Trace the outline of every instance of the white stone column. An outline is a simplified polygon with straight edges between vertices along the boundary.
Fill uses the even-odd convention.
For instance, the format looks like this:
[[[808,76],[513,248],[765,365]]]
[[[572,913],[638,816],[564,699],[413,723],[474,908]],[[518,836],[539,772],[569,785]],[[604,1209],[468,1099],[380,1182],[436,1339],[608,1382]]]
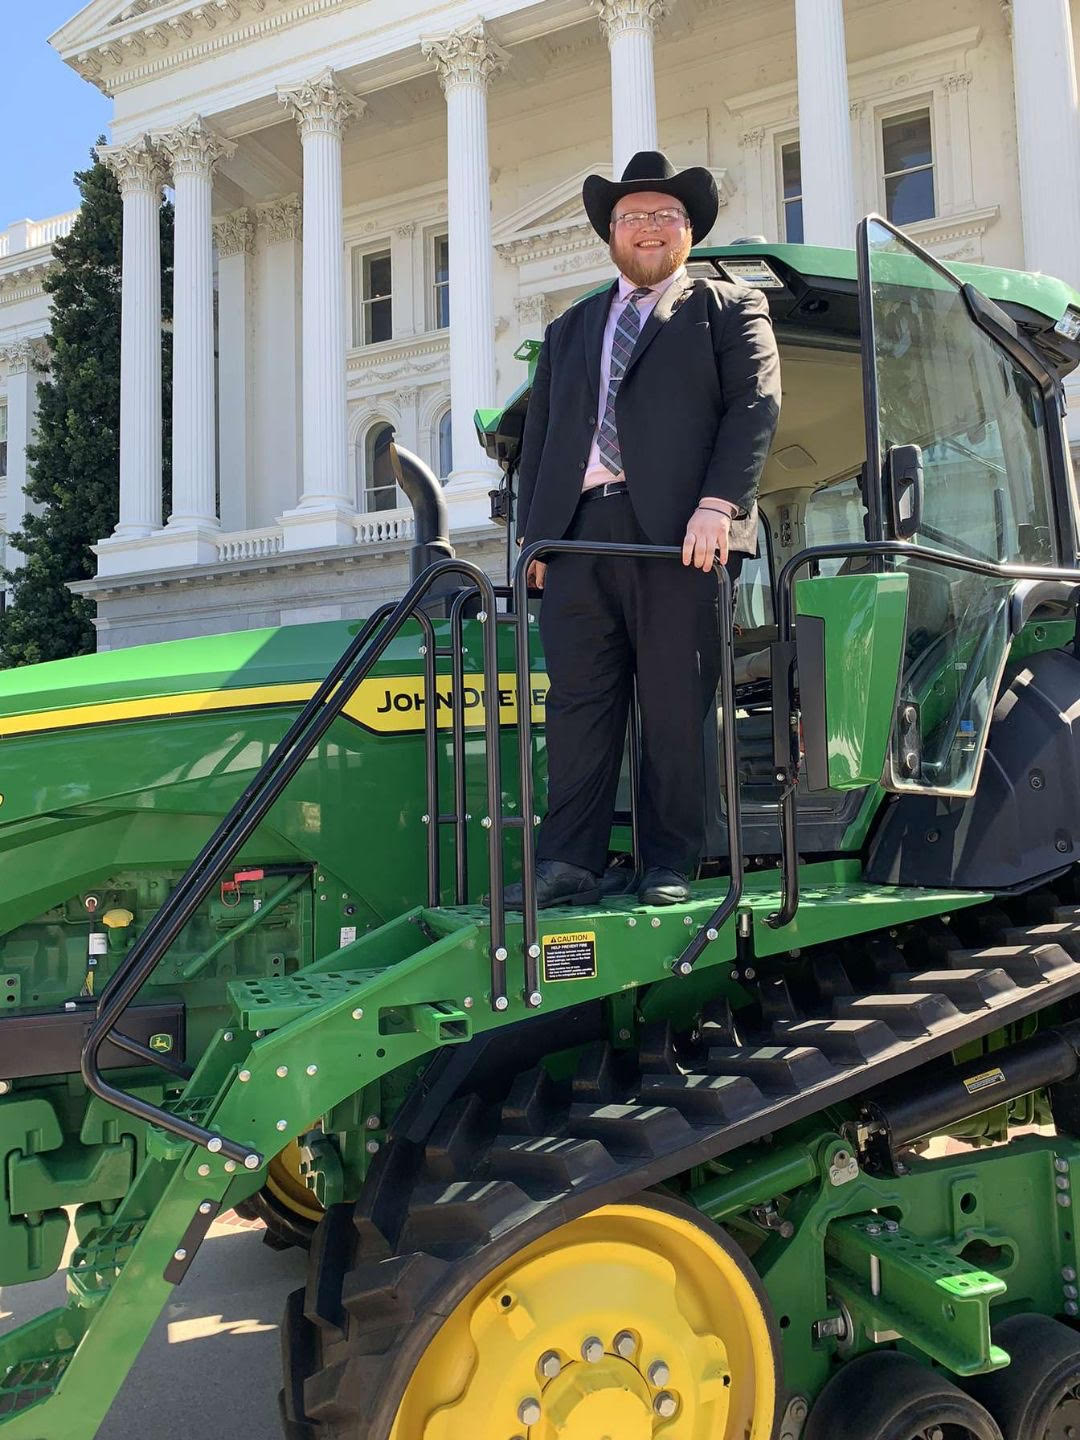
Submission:
[[[297,506],[301,484],[302,418],[300,393],[302,345],[302,212],[299,197],[292,195],[265,202],[256,208],[257,240],[254,261],[254,333],[253,476],[257,477],[247,518],[248,526],[268,526]]]
[[[161,160],[146,138],[130,145],[99,148],[98,155],[117,178],[123,201],[122,259],[119,520],[113,535],[96,546],[99,574],[117,574],[139,569],[142,562],[135,557],[141,547],[129,544],[150,536],[161,524],[162,432],[160,244],[160,198],[164,178]]]
[[[806,243],[850,248],[854,242],[856,220],[843,7],[843,0],[795,0],[801,174],[803,199],[804,238]]]
[[[363,103],[348,95],[329,70],[299,86],[278,89],[279,98],[297,118],[303,150],[303,286],[302,336],[303,486],[298,508],[283,515],[287,551],[353,543],[355,535],[351,519],[357,509],[347,463],[346,399],[346,346],[342,174],[342,141],[344,128],[353,114],[363,114]]]
[[[225,531],[242,530],[256,524],[250,517],[252,470],[252,451],[250,430],[251,400],[251,300],[255,225],[251,212],[243,208],[228,215],[214,225],[214,240],[218,258],[218,458],[221,526]]]
[[[176,544],[158,558],[160,564],[197,564],[217,559],[216,535],[220,528],[217,515],[214,384],[212,178],[216,163],[236,150],[234,145],[211,132],[197,116],[156,139],[171,164],[175,197],[172,386],[172,509],[165,532]]]
[[[1013,6],[1013,55],[1025,268],[1042,271],[1080,286],[1080,119],[1069,0],[1018,0]]]
[[[0,348],[0,362],[6,362],[8,375],[6,392],[8,433],[7,448],[6,505],[0,513],[0,522],[8,537],[5,564],[6,568],[15,568],[22,563],[22,554],[11,544],[11,537],[21,526],[29,507],[26,498],[27,469],[26,448],[34,437],[37,408],[37,389],[41,378],[38,368],[48,354],[45,340],[23,338]]]
[[[657,149],[657,126],[654,65],[654,32],[668,8],[668,0],[593,0],[610,52],[613,151],[613,176],[619,177],[634,152]]]
[[[487,89],[491,77],[506,67],[509,57],[485,32],[480,21],[443,37],[422,42],[423,53],[436,67],[447,102],[449,276],[451,319],[449,342],[454,468],[448,482],[463,499],[469,491],[479,503],[475,514],[458,511],[458,518],[466,522],[486,516],[486,491],[499,482],[500,472],[479,446],[473,418],[477,407],[491,407],[498,403],[495,358],[494,282],[487,124]]]
[[[415,319],[417,313],[416,278],[417,268],[414,263],[414,249],[417,227],[414,221],[409,220],[395,227],[390,239],[392,289],[391,305],[392,317],[392,334],[394,339],[407,338],[423,330],[423,323],[418,328]],[[426,282],[425,267],[421,267],[421,291]]]

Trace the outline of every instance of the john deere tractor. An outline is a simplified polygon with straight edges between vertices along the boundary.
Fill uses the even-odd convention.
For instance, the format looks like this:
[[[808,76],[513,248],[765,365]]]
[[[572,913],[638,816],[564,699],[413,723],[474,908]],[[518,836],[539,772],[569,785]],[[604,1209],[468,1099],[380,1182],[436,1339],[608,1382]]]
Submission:
[[[872,216],[852,252],[757,244],[695,251],[691,265],[765,292],[783,357],[784,411],[763,479],[761,540],[734,607],[725,572],[716,571],[722,669],[716,713],[703,731],[709,845],[688,904],[650,910],[633,897],[638,732],[632,722],[604,902],[537,913],[530,879],[544,783],[544,665],[525,566],[569,545],[514,546],[514,488],[528,385],[476,424],[505,477],[492,505],[507,527],[507,585],[453,555],[433,478],[393,446],[383,458],[418,509],[414,584],[364,622],[249,631],[43,665],[0,675],[0,1284],[13,1287],[66,1267],[68,1304],[0,1336],[0,1440],[91,1440],[150,1328],[222,1210],[243,1205],[265,1217],[274,1243],[309,1244],[309,1281],[286,1305],[281,1410],[289,1440],[1063,1440],[1080,1422],[1080,726],[1079,513],[1063,422],[1063,379],[1080,360],[1080,296],[1053,278],[942,263]],[[506,912],[502,887],[523,874],[525,909]],[[679,563],[675,551],[624,547],[657,566]]]

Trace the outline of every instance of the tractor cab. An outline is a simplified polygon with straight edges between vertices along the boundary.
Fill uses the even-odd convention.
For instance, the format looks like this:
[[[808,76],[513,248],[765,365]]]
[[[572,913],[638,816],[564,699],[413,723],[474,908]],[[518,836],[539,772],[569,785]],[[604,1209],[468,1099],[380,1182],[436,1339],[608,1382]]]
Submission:
[[[1065,581],[1012,579],[978,569],[981,564],[1072,568],[1078,552],[1076,495],[1064,427],[1063,379],[1080,361],[1080,295],[1050,278],[963,264],[948,269],[884,221],[871,216],[860,225],[856,252],[792,245],[745,245],[694,250],[689,271],[756,286],[767,296],[781,357],[783,401],[778,430],[762,477],[757,555],[744,566],[735,612],[736,716],[744,846],[752,864],[772,864],[778,850],[774,674],[778,578],[793,555],[807,555],[796,579],[802,648],[795,674],[804,748],[797,798],[801,853],[822,857],[862,846],[883,787],[898,794],[970,798],[978,785],[993,705],[1006,663],[1071,612],[1073,587]],[[515,480],[530,385],[525,381],[501,411],[477,412],[478,433],[505,473],[492,513],[508,526],[508,566],[515,564]],[[703,744],[712,774],[708,852],[719,861],[725,854],[724,804],[711,722]],[[958,564],[836,550],[891,540],[955,555]],[[856,590],[821,581],[884,573],[869,589],[859,654]],[[527,340],[518,353],[533,372],[540,343]],[[629,764],[620,799],[629,813]],[[888,624],[900,628],[889,658]],[[897,617],[895,584],[907,597]]]

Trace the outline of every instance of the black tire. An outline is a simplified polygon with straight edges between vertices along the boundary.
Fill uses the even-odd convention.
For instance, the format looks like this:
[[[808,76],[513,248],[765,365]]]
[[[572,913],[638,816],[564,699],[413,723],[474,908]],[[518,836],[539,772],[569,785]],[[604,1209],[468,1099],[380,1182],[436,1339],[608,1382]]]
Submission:
[[[1064,1324],[1044,1315],[1024,1314],[1011,1317],[993,1328],[993,1340],[1010,1354],[1011,1362],[1006,1368],[965,1381],[965,1388],[993,1414],[1005,1440],[1062,1440],[1072,1426],[1080,1434],[1080,1399],[1073,1393],[1080,1385],[1080,1336]]]
[[[972,1397],[948,1381],[928,1365],[896,1352],[884,1351],[864,1355],[843,1365],[822,1391],[809,1416],[802,1440],[921,1440],[933,1430],[941,1430],[951,1440],[1002,1440],[1001,1431],[991,1414]]]
[[[270,1191],[264,1187],[234,1207],[236,1213],[244,1219],[263,1222],[266,1228],[264,1243],[274,1249],[299,1248],[305,1250],[310,1248],[316,1225],[305,1217],[298,1215],[290,1209]]]

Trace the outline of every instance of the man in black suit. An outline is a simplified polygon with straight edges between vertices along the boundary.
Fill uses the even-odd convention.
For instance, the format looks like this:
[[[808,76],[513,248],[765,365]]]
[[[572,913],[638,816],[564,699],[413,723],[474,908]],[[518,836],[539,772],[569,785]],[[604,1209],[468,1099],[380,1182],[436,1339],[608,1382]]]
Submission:
[[[710,231],[719,206],[715,182],[704,167],[678,173],[662,153],[639,151],[617,184],[592,174],[584,183],[583,206],[621,274],[607,291],[578,303],[548,326],[530,394],[519,471],[518,536],[525,543],[558,538],[682,546],[682,562],[562,555],[534,565],[529,579],[543,591],[540,622],[550,684],[546,707],[548,810],[537,838],[537,893],[540,906],[595,902],[606,862],[632,682],[636,675],[642,718],[640,898],[649,905],[688,899],[687,876],[699,857],[704,831],[703,718],[714,698],[720,664],[714,559],[718,554],[734,581],[757,540],[756,493],[780,409],[779,363],[767,305],[761,290],[687,275],[684,264],[692,245]],[[520,887],[509,888],[507,904],[521,907]]]

